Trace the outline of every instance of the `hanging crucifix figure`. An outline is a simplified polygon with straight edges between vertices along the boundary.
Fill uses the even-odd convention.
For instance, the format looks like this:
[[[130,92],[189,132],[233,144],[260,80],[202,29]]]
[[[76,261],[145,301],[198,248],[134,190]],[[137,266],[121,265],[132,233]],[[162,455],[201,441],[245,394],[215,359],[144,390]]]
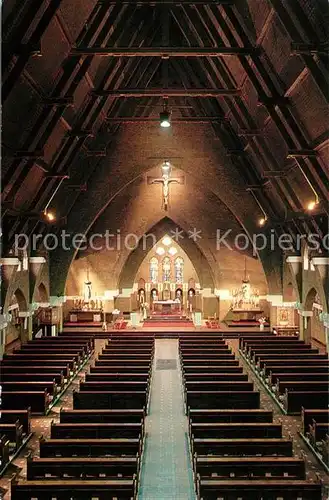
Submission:
[[[158,184],[158,183],[163,185],[163,206],[165,211],[169,210],[168,209],[169,203],[169,185],[172,183],[180,184],[184,184],[184,177],[176,178],[171,178],[170,176],[171,166],[169,161],[165,161],[162,165],[161,170],[162,168],[162,177],[158,178],[150,177],[147,178],[148,184]]]

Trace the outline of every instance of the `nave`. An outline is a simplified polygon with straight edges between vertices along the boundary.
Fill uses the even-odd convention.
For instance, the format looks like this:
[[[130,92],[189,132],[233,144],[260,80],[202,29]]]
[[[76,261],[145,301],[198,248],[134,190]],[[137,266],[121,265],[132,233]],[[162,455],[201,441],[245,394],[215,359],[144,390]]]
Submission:
[[[187,337],[180,339],[156,339],[150,367],[150,386],[146,391],[150,396],[143,435],[138,441],[137,451],[140,455],[138,499],[149,500],[157,498],[183,500],[195,498],[193,481],[195,481],[200,499],[223,499],[249,498],[320,499],[318,478],[325,483],[327,478],[298,435],[301,424],[300,416],[283,416],[239,352],[237,339],[226,341],[213,337],[206,340]],[[41,418],[32,417],[32,430],[34,434],[27,447],[14,463],[19,481],[25,487],[31,485],[30,481],[24,482],[26,475],[26,457],[31,451],[34,458],[39,456],[38,438],[43,434],[51,462],[66,456],[95,457],[102,451],[96,439],[104,440],[104,422],[111,418],[106,392],[111,379],[114,393],[113,370],[119,370],[120,352],[125,351],[126,377],[133,373],[135,381],[144,371],[142,340],[135,337],[122,335],[120,340],[95,340],[95,354],[48,416]],[[67,463],[51,470],[53,486],[65,474],[76,476],[75,483],[84,483]],[[105,384],[102,395],[83,384],[87,377],[92,382],[92,375],[98,380],[96,389]],[[47,499],[55,496],[38,496],[25,489],[20,497],[16,491],[12,499],[30,498]],[[105,498],[94,493],[92,497],[88,492],[58,496],[58,498]],[[270,495],[261,488],[272,482],[279,483],[281,489]],[[121,450],[117,447],[102,453],[113,455],[132,455],[125,449]],[[126,404],[135,410],[140,403],[140,396],[136,394]],[[88,452],[78,449],[84,436],[92,443]],[[43,474],[45,485],[49,480],[45,461],[35,474]],[[9,489],[9,479],[13,471],[11,467],[1,481],[1,486]],[[293,483],[303,481],[304,477],[312,483],[302,483],[303,489],[296,491]],[[93,473],[99,484],[106,483],[99,470]],[[129,347],[134,342],[134,355],[127,361]],[[110,346],[111,342],[122,346],[115,354]],[[185,415],[184,398],[190,408],[188,421]],[[122,423],[129,413],[127,408],[121,410]],[[245,493],[234,489],[234,485],[241,486],[242,480]],[[54,441],[55,431],[61,438],[62,444]],[[81,434],[77,419],[85,423]],[[50,434],[52,420],[57,424],[57,431],[53,427]],[[249,439],[253,439],[252,447],[247,450]],[[247,485],[259,488],[248,492]],[[120,402],[113,400],[111,404],[122,406]],[[97,429],[88,429],[92,421]],[[9,490],[3,500],[10,500]],[[121,385],[124,371],[116,386]],[[68,451],[70,446],[76,446],[75,451]],[[130,380],[127,387],[137,383]],[[250,479],[250,471],[257,477]],[[121,495],[117,498],[134,498]],[[305,454],[305,466],[301,453]],[[247,469],[242,466],[247,460]],[[106,498],[111,498],[108,489]],[[312,488],[308,494],[306,486]],[[123,481],[118,475],[117,482]],[[80,463],[82,474],[84,465]],[[277,477],[269,479],[269,474]],[[65,428],[64,421],[70,424]],[[327,497],[323,490],[323,499]],[[113,475],[113,470],[106,473]]]

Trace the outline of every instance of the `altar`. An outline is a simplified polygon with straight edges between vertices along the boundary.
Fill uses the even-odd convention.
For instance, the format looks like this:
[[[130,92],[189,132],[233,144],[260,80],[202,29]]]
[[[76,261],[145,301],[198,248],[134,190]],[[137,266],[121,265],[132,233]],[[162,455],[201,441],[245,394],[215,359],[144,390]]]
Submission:
[[[181,311],[181,304],[179,301],[171,300],[154,300],[152,304],[152,312],[165,315],[167,314],[171,314],[180,313]]]

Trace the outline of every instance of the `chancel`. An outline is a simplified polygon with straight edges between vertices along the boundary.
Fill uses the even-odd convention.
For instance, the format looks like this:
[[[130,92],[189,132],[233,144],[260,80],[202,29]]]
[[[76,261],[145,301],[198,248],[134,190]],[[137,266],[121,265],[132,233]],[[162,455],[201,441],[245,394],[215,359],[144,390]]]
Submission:
[[[108,0],[1,1],[2,26],[2,201],[0,276],[0,499],[7,500],[324,500],[329,498],[329,342],[328,175],[329,125],[328,31],[329,3],[325,0],[112,1]]]

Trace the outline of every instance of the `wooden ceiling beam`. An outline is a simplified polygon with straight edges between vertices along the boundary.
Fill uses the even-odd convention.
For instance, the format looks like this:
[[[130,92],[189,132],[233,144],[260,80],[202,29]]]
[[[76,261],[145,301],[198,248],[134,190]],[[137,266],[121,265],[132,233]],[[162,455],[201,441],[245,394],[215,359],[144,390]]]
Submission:
[[[207,57],[238,56],[249,56],[252,54],[259,53],[259,48],[255,47],[237,47],[227,47],[227,46],[208,48],[208,47],[126,47],[84,47],[80,46],[72,49],[70,53],[71,56],[90,56],[115,57],[159,57],[163,58],[180,57]]]

